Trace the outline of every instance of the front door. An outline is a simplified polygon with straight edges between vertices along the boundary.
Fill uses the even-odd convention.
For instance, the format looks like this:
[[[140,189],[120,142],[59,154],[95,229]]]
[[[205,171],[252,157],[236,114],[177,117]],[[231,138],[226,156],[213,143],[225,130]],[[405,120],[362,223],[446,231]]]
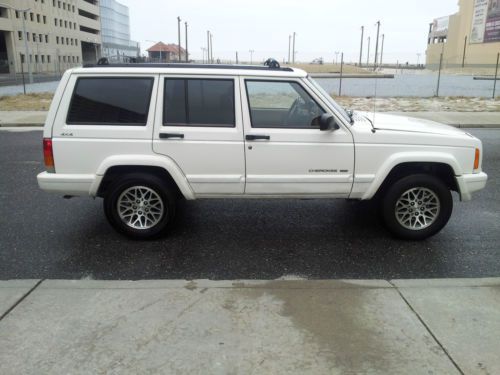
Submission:
[[[322,132],[319,128],[319,117],[327,111],[328,107],[301,79],[258,79],[241,77],[244,126],[245,133],[246,181],[245,194],[251,195],[284,196],[317,196],[348,197],[352,188],[354,169],[354,147],[351,133],[338,121],[341,129]]]

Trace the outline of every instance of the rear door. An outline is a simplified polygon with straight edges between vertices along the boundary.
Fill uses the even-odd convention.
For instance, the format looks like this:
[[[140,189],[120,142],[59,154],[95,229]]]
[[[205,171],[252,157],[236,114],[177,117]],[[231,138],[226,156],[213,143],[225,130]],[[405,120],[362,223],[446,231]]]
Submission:
[[[244,114],[244,125],[246,144],[246,186],[245,193],[251,195],[285,195],[348,197],[352,188],[354,168],[354,147],[351,133],[343,126],[341,120],[337,119],[341,129],[333,131],[320,131],[319,126],[319,116],[330,111],[327,106],[302,79],[264,79],[247,77],[241,79]]]
[[[229,76],[212,77],[189,75],[161,75],[160,79],[153,143],[154,152],[168,156],[181,168],[194,192],[199,197],[238,194],[244,194],[245,174],[244,147],[240,98],[239,79]]]

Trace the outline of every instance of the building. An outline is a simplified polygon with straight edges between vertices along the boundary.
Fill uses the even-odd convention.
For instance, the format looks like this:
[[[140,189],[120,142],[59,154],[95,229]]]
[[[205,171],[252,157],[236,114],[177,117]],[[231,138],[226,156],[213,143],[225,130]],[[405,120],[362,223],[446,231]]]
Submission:
[[[139,43],[131,40],[130,35],[130,27],[129,8],[114,0],[101,0],[100,5],[102,40],[102,56],[107,57],[110,61],[121,62],[127,61],[130,58],[137,58],[140,54],[140,48]]]
[[[147,49],[149,60],[153,62],[175,62],[179,60],[179,46],[176,44],[164,44],[163,42],[159,42],[148,49]],[[186,50],[180,46],[181,61],[185,61],[186,57]]]
[[[452,15],[436,19],[430,26],[426,56],[427,67],[431,69],[438,69],[440,62],[441,54],[443,54],[443,67],[452,68],[465,66],[470,67],[493,67],[496,63],[497,55],[500,51],[500,0],[459,0],[459,11]]]
[[[97,0],[0,0],[0,73],[17,73],[28,71],[28,60],[34,73],[59,72],[86,62],[95,62],[100,55],[101,45],[101,29],[99,5]],[[23,31],[23,17],[26,28],[27,36]],[[30,10],[24,13],[12,8]],[[26,40],[29,52],[27,57],[25,45]]]

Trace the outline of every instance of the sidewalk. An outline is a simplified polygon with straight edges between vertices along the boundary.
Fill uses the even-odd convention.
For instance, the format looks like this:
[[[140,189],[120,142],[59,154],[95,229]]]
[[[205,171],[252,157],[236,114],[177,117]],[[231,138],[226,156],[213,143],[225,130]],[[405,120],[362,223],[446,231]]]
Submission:
[[[461,128],[500,128],[500,112],[386,112],[392,114],[420,118],[439,122]],[[0,127],[16,127],[39,126],[43,126],[47,113],[43,111],[0,111]]]
[[[293,280],[259,281],[90,281],[62,281],[48,280],[0,281],[0,374],[82,373],[253,374],[500,374],[500,278],[471,280],[315,281]]]

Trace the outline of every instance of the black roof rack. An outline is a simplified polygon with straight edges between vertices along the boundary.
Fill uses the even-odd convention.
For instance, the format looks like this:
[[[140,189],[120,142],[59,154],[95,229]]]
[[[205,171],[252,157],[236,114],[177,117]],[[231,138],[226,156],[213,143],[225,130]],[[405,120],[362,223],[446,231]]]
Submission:
[[[111,64],[87,64],[82,67],[87,68],[186,68],[199,69],[244,70],[252,70],[267,71],[271,70],[276,71],[280,71],[293,72],[293,69],[288,67],[277,67],[273,66],[239,65],[213,64],[200,64],[178,63],[129,63]]]

